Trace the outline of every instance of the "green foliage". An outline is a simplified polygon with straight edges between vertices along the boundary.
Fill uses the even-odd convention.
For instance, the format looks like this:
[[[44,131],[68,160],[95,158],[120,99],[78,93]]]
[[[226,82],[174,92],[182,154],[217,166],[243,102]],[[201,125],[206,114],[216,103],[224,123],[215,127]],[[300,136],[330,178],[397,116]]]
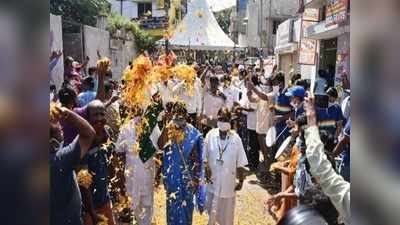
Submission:
[[[230,22],[230,17],[232,12],[232,8],[218,12],[214,13],[216,19],[218,23],[222,29],[226,34],[229,34],[229,28],[231,21]]]
[[[137,46],[139,51],[150,50],[154,48],[155,46],[155,39],[146,32],[147,31],[142,30],[136,22],[131,21],[120,15],[115,13],[111,13],[107,18],[107,29],[113,36],[118,29],[123,30],[130,33],[134,36],[136,45]]]
[[[104,15],[109,13],[110,9],[110,3],[106,0],[50,0],[50,13],[58,15],[62,15],[63,19],[87,25],[94,26],[96,25],[98,15]]]

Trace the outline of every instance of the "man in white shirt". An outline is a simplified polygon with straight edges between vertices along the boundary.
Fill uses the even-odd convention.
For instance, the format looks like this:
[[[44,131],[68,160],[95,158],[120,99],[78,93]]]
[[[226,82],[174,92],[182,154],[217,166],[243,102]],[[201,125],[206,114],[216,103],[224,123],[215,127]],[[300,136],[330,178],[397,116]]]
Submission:
[[[207,162],[209,179],[210,183],[207,188],[207,193],[206,208],[208,209],[209,219],[208,225],[220,224],[218,225],[232,225],[234,220],[235,198],[235,191],[239,190],[242,188],[244,177],[244,166],[248,163],[241,139],[237,133],[231,129],[231,113],[227,107],[224,107],[219,110],[218,117],[218,128],[210,130],[205,139],[205,151]],[[236,184],[236,174],[240,182]]]
[[[272,162],[273,158],[271,154],[271,150],[266,145],[265,139],[268,131],[273,125],[273,118],[274,114],[270,107],[274,102],[274,97],[275,95],[273,91],[271,86],[265,86],[261,84],[257,75],[253,75],[251,78],[253,84],[257,86],[251,88],[256,92],[251,91],[248,93],[249,101],[257,104],[256,116],[257,114],[256,130],[258,142],[266,164],[266,168],[261,169],[263,172],[268,171],[269,166]],[[264,100],[258,96],[257,92],[260,92],[270,97],[272,101],[268,101]],[[266,180],[262,180],[263,183]]]
[[[240,90],[232,84],[230,76],[226,75],[223,78],[223,88],[222,86],[223,91],[222,91],[223,93],[226,97],[226,106],[230,109],[228,110],[232,110],[232,108],[235,102],[239,102],[239,98]]]
[[[201,120],[202,125],[204,126],[203,129],[204,134],[206,134],[211,128],[215,128],[216,127],[218,111],[225,105],[226,100],[226,96],[218,89],[219,85],[219,81],[218,77],[214,76],[210,76],[212,77],[209,77],[210,84],[210,88],[204,92],[203,101]]]
[[[243,113],[246,114],[247,125],[248,141],[249,146],[244,146],[247,150],[247,156],[249,163],[249,169],[254,172],[256,171],[260,162],[260,149],[257,137],[256,129],[257,121],[257,103],[251,102],[248,100],[247,93],[247,89],[245,88],[243,89],[242,90],[242,98],[240,101],[241,108]],[[252,97],[257,98],[257,97],[254,93]]]
[[[189,93],[187,87],[186,82],[182,81],[175,85],[172,90],[173,96],[179,100],[184,102],[186,106],[186,108],[190,117],[190,121],[187,121],[190,123],[194,125],[196,124],[197,118],[201,114],[202,106],[202,90],[201,83],[200,79],[196,77],[196,79],[194,83],[194,89],[193,93]]]
[[[173,101],[173,88],[174,86],[172,81],[170,80],[162,82],[158,86],[158,90],[160,94],[162,101],[164,109],[165,108],[167,103]]]
[[[154,185],[155,169],[155,164],[152,158],[143,163],[138,154],[134,152],[134,146],[138,141],[136,135],[135,127],[140,121],[140,117],[136,117],[122,128],[116,145],[116,151],[126,153],[126,165],[125,169],[126,189],[132,199],[131,206],[134,213],[134,216],[139,225],[150,225],[152,220],[153,212]],[[157,148],[157,141],[161,133],[157,125],[156,124],[150,136],[151,141],[154,147]]]

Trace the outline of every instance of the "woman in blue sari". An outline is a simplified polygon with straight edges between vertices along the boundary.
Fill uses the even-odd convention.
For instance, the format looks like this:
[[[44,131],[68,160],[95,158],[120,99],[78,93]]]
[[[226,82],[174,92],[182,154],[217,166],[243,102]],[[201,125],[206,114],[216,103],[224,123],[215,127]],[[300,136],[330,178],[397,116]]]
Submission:
[[[203,155],[203,141],[202,134],[194,127],[190,124],[186,122],[188,117],[184,103],[180,102],[175,102],[172,110],[173,118],[169,125],[164,129],[158,142],[160,149],[163,149],[163,154],[162,169],[164,185],[167,197],[167,221],[168,225],[191,225],[195,201],[201,214],[204,210],[205,198],[204,170]],[[180,139],[171,137],[172,130],[185,134]]]

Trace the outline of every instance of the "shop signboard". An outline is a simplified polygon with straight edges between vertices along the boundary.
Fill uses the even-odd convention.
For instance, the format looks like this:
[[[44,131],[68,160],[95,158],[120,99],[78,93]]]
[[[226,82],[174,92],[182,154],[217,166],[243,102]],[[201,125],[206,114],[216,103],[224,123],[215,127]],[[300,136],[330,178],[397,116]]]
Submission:
[[[349,2],[349,0],[328,0],[327,3],[328,3],[326,7],[326,27],[328,27],[336,24],[340,24],[346,21],[347,17],[347,13]]]
[[[303,32],[301,33],[302,37],[299,44],[299,64],[309,65],[313,65],[315,64],[316,54],[316,48],[317,42],[316,40],[304,38],[304,31],[306,31],[308,27],[309,27],[317,23],[318,22],[306,21],[302,20],[302,28]]]
[[[277,35],[277,41],[276,45],[279,46],[280,46],[284,45],[293,41],[293,20],[291,19],[289,19],[285,21],[278,26]]]
[[[318,22],[319,20],[319,9],[311,8],[306,8],[302,16],[303,20],[307,21],[311,21]]]

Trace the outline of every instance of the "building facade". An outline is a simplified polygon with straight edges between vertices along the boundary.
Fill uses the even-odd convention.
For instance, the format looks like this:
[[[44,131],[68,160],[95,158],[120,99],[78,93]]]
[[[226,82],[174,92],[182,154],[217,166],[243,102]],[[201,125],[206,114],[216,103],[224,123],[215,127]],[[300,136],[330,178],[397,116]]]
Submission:
[[[166,16],[166,11],[164,8],[164,1],[160,0],[107,0],[110,2],[112,11],[121,15],[130,20],[137,21],[141,27],[143,29],[149,32],[150,35],[161,38],[168,24],[168,20]]]
[[[285,80],[288,81],[294,73],[300,73],[300,67],[298,63],[299,53],[299,49],[301,26],[301,18],[295,17],[286,20],[279,25],[277,31],[276,35],[275,56],[277,65],[279,70],[285,72]]]
[[[335,84],[337,85],[341,83],[341,74],[346,73],[350,76],[350,0],[305,0],[304,5],[306,10],[316,10],[319,15],[318,21],[308,26],[303,27],[303,32],[304,38],[316,41],[316,49],[315,72],[312,76],[316,76],[319,70],[324,70],[334,74],[335,80]]]
[[[238,0],[236,7],[236,17],[232,19],[232,30],[236,35],[237,44],[242,47],[248,47],[250,55],[255,55],[259,48],[263,49],[264,56],[269,55],[273,55],[276,42],[276,33],[279,24],[289,18],[295,16],[298,8],[298,0]]]

